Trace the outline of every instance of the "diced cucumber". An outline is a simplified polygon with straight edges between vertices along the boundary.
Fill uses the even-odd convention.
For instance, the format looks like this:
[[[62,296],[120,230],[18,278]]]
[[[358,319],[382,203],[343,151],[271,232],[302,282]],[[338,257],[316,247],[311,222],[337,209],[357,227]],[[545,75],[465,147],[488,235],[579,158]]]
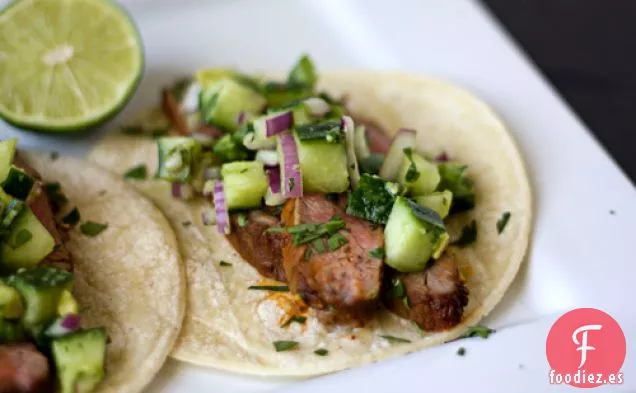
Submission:
[[[452,192],[448,190],[445,190],[441,192],[435,192],[428,195],[415,197],[414,200],[422,206],[429,208],[433,210],[439,214],[442,219],[448,216],[451,206],[453,198]]]
[[[24,202],[17,199],[8,195],[0,188],[0,238],[2,238],[10,229],[13,223],[17,217],[24,207]]]
[[[219,127],[229,132],[237,130],[239,126],[238,122],[239,114],[242,112],[248,115],[257,114],[261,112],[266,104],[265,98],[259,93],[231,78],[224,78],[208,86],[201,94],[200,103],[203,116],[205,122]]]
[[[60,316],[64,316],[70,314],[79,314],[79,306],[76,300],[72,294],[70,290],[64,290],[61,295],[59,303],[57,309],[57,314]]]
[[[359,217],[372,222],[383,225],[387,223],[391,211],[396,198],[400,190],[400,185],[393,183],[387,183],[377,176],[362,174],[359,182],[357,186],[349,196],[346,210],[347,214]]]
[[[318,78],[314,65],[312,61],[308,55],[302,55],[294,66],[290,72],[288,76],[288,83],[299,85],[309,86],[313,88]]]
[[[11,343],[24,341],[26,337],[26,333],[23,326],[19,322],[15,322],[4,320],[0,317],[0,344],[7,344]]]
[[[452,212],[458,212],[468,210],[474,207],[475,203],[475,194],[473,188],[473,183],[471,179],[466,176],[467,165],[463,165],[456,162],[444,162],[438,164],[441,180],[437,190],[450,190],[453,194],[453,203],[451,209]]]
[[[7,285],[0,281],[0,319],[18,319],[22,316],[24,309],[21,297],[18,291],[14,288]]]
[[[400,171],[399,180],[409,191],[409,195],[416,196],[425,195],[434,192],[440,181],[440,175],[437,166],[418,154],[407,148],[404,153],[404,157]]]
[[[269,107],[279,107],[311,97],[313,94],[313,87],[302,84],[270,82],[263,84],[263,92]]]
[[[253,121],[253,128],[254,132],[249,136],[247,140],[244,140],[245,146],[249,149],[253,150],[270,149],[275,149],[277,144],[277,137],[266,137],[266,128],[267,120],[280,115],[280,112],[275,112],[258,118]]]
[[[420,206],[404,197],[398,197],[394,204],[385,229],[385,263],[397,270],[403,272],[418,272],[425,269],[430,258],[436,258],[440,256],[448,243],[449,236],[445,229],[442,219],[437,213],[430,209]]]
[[[194,163],[199,157],[201,150],[200,144],[192,138],[184,137],[163,137],[157,139],[158,151],[158,162],[159,166],[157,174],[157,178],[163,179],[172,182],[187,183],[191,177]]]
[[[15,220],[8,235],[4,238],[0,244],[0,271],[7,272],[13,272],[20,268],[29,268],[35,266],[43,260],[46,256],[52,252],[55,246],[55,240],[29,208],[24,208]]]
[[[35,179],[28,174],[24,170],[12,165],[9,170],[10,171],[1,185],[4,191],[8,194],[20,200],[26,200],[30,193],[35,183]]]
[[[204,89],[211,85],[223,79],[229,78],[233,78],[235,74],[234,70],[230,68],[213,68],[207,69],[198,70],[195,75],[195,79]]]
[[[268,179],[265,173],[263,163],[259,161],[235,161],[237,162],[227,163],[222,166],[221,171],[225,195],[225,199],[228,210],[244,209],[255,208],[261,206],[263,197],[265,196],[268,186]]]
[[[82,330],[54,339],[52,343],[52,354],[61,388],[61,393],[91,393],[105,377],[105,368],[107,337],[107,331],[103,328],[95,328],[93,329]]]
[[[8,174],[15,155],[17,143],[17,138],[11,138],[10,139],[0,140],[0,183],[4,181]]]
[[[227,162],[247,160],[250,156],[250,152],[240,143],[237,143],[231,134],[226,134],[217,141],[213,147],[213,153],[220,158],[223,162]]]
[[[62,293],[66,290],[70,290],[73,282],[73,274],[53,267],[37,267],[37,268],[20,271],[7,279],[7,284],[15,288],[20,294],[25,304],[25,310],[22,318],[22,322],[25,327],[29,329],[35,329],[47,325],[56,319],[58,307]]]
[[[349,187],[349,177],[347,169],[347,159],[344,141],[334,142],[328,142],[325,140],[312,140],[300,141],[297,134],[294,133],[303,181],[303,189],[308,192],[335,193],[345,192]],[[279,155],[283,154],[279,150]]]

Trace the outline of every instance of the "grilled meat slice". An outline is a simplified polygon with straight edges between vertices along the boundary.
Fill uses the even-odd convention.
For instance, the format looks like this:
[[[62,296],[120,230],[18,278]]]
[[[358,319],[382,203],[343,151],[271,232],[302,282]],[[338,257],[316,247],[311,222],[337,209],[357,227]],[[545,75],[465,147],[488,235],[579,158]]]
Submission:
[[[287,282],[282,263],[283,259],[282,252],[283,235],[279,233],[266,233],[265,231],[271,227],[280,225],[280,220],[276,217],[261,211],[252,211],[247,214],[247,221],[242,228],[239,224],[239,214],[232,214],[231,219],[232,233],[226,237],[241,256],[264,276],[283,282]]]
[[[50,390],[50,373],[48,361],[45,356],[38,352],[34,345],[30,344],[15,344],[11,345],[0,345],[0,393],[42,393]]]
[[[38,190],[29,202],[29,206],[42,225],[47,229],[55,241],[56,246],[52,253],[47,256],[43,262],[54,265],[59,268],[68,271],[72,271],[72,257],[70,252],[66,246],[66,242],[69,240],[68,229],[59,222],[55,221],[55,212],[54,208],[45,192]],[[20,157],[19,153],[16,153],[13,164],[20,168],[39,181],[42,180],[40,174]]]
[[[390,310],[402,317],[416,322],[419,327],[427,331],[439,331],[452,328],[461,321],[464,309],[468,302],[468,291],[461,277],[456,263],[448,254],[444,254],[423,272],[415,273],[394,273],[394,277],[398,277],[403,284],[410,308],[405,306],[402,298],[389,299],[387,306]]]
[[[339,232],[347,239],[347,243],[335,250],[322,253],[314,252],[305,260],[305,252],[307,245],[294,246],[290,235],[286,233],[283,249],[283,264],[291,291],[304,294],[306,301],[314,308],[335,310],[339,313],[343,313],[359,321],[376,307],[381,287],[383,263],[381,259],[370,257],[369,251],[383,246],[383,232],[381,228],[372,229],[368,222],[346,214],[342,205],[330,201],[321,194],[309,194],[300,199],[287,200],[281,217],[286,226],[325,223],[335,216],[340,216],[345,224],[345,228]],[[344,319],[325,314],[328,319],[337,320]]]

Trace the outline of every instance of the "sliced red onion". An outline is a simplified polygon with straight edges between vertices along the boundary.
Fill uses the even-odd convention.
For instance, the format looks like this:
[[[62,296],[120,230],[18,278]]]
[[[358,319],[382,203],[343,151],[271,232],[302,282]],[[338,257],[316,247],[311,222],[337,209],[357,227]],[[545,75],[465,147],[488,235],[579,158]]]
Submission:
[[[274,136],[290,129],[292,125],[293,121],[292,111],[287,111],[285,112],[277,113],[266,118],[265,119],[265,134],[267,138]]]
[[[199,128],[197,132],[199,134],[205,135],[211,137],[215,139],[217,139],[223,136],[223,131],[222,131],[218,128],[215,127],[208,124],[204,124],[199,127]]]
[[[280,193],[281,189],[281,175],[279,166],[273,166],[275,167],[270,167],[265,170],[268,177],[269,183],[269,187],[273,193]]]
[[[321,98],[315,97],[305,99],[304,103],[307,107],[312,115],[318,117],[322,117],[328,113],[331,109],[330,105],[326,101]]]
[[[283,196],[289,198],[299,198],[303,196],[303,189],[302,178],[296,144],[294,137],[290,133],[286,133],[279,136],[280,151],[282,152],[282,180]]]
[[[386,181],[394,181],[397,177],[404,158],[404,154],[403,150],[406,148],[412,148],[415,146],[416,134],[415,130],[407,129],[400,129],[394,138],[387,154],[380,169],[379,176]]]
[[[227,235],[231,232],[229,217],[225,201],[224,186],[222,181],[216,181],[214,188],[214,204],[216,217],[216,221],[217,227],[219,232]]]
[[[435,161],[442,162],[446,162],[450,160],[450,158],[448,154],[444,151],[435,157]]]
[[[278,166],[279,162],[279,160],[278,153],[274,150],[259,150],[256,155],[255,158],[258,162],[259,161],[263,162],[265,166]]]
[[[244,124],[247,119],[247,116],[245,112],[241,111],[237,117],[237,124],[240,126]]]
[[[355,126],[352,118],[348,116],[343,116],[341,126],[345,135],[345,141],[347,156],[347,168],[352,188],[356,187],[360,179],[359,168],[355,151]]]
[[[171,189],[172,195],[174,198],[187,200],[188,199],[189,199],[193,196],[193,192],[192,188],[189,184],[181,183],[172,183]]]
[[[46,330],[45,334],[50,337],[58,337],[66,335],[76,331],[81,328],[81,320],[79,314],[68,314],[64,316],[59,318],[52,323]]]
[[[202,221],[203,225],[207,226],[214,225],[216,222],[215,212],[208,208],[205,208],[201,214]]]

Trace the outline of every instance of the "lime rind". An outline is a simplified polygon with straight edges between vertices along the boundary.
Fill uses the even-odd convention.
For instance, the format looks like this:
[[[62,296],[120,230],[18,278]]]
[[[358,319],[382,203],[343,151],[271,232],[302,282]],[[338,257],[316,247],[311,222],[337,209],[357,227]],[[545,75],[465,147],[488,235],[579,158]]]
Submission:
[[[7,52],[3,53],[3,35],[5,48],[15,49],[30,32],[10,42],[11,37],[3,33],[3,29],[12,28],[12,17],[22,12],[32,18],[50,18],[48,14],[44,14],[38,9],[56,4],[71,8],[64,10],[58,8],[59,15],[66,11],[67,20],[57,19],[60,23],[64,22],[72,26],[54,25],[54,34],[64,29],[72,35],[79,33],[79,42],[96,44],[77,47],[80,54],[72,59],[72,67],[66,64],[49,66],[47,62],[65,61],[69,50],[58,42],[54,42],[56,37],[47,35],[38,27],[28,41],[30,45],[15,57],[21,59],[33,59],[27,65],[17,64],[20,76],[1,74],[11,67],[0,67],[0,117],[12,125],[29,130],[64,133],[83,130],[98,126],[112,118],[128,103],[141,80],[145,64],[143,45],[139,31],[126,11],[119,5],[109,0],[68,0],[52,2],[45,0],[17,0],[0,12],[0,65],[7,60]],[[105,44],[118,45],[122,43],[121,49],[126,51],[128,65],[111,60],[111,65],[118,68],[116,77],[109,77],[108,71],[102,68],[103,53],[98,53]],[[102,18],[106,23],[106,29],[94,32],[95,37],[85,38],[85,31],[96,26],[83,26],[67,16],[79,10],[83,13],[93,13],[93,20]],[[19,101],[12,98],[17,94],[2,97],[2,92],[13,91],[6,88],[10,84],[18,84],[31,81],[31,90],[26,94],[22,93]],[[62,112],[74,107],[74,115],[52,116],[46,113],[50,99]],[[85,102],[81,110],[75,107],[85,91],[89,92],[95,100],[105,100],[87,106]],[[43,105],[41,112],[18,111],[7,106],[5,99],[15,106]],[[114,43],[107,40],[114,24],[121,30]],[[100,87],[101,91],[90,82],[101,76],[104,81]],[[55,50],[42,51],[42,47],[56,45]],[[83,50],[94,53],[87,57],[81,54]],[[106,51],[110,50],[117,51],[119,47],[111,48],[106,47]],[[76,69],[84,68],[83,72],[73,73]],[[99,93],[109,88],[108,95]]]

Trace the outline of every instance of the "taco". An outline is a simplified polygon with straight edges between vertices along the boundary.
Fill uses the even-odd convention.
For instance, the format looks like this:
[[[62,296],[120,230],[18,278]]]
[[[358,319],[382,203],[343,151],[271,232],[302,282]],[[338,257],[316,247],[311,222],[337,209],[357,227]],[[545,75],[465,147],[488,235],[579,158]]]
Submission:
[[[122,175],[139,165],[156,174],[155,179],[137,181],[137,186],[161,208],[175,228],[187,268],[189,312],[172,356],[185,361],[248,374],[308,376],[332,372],[447,342],[469,333],[499,303],[519,269],[528,245],[531,223],[531,191],[522,158],[502,123],[485,104],[459,88],[438,80],[393,72],[363,71],[324,73],[319,81],[310,58],[303,56],[284,81],[272,82],[267,77],[252,77],[227,69],[206,70],[162,92],[164,115],[146,120],[109,135],[90,153],[90,159]]]
[[[73,393],[106,392],[140,392],[153,378],[165,361],[178,335],[185,311],[185,279],[175,236],[161,212],[126,183],[90,163],[56,155],[16,152],[16,139],[0,140],[0,392],[50,392]]]

